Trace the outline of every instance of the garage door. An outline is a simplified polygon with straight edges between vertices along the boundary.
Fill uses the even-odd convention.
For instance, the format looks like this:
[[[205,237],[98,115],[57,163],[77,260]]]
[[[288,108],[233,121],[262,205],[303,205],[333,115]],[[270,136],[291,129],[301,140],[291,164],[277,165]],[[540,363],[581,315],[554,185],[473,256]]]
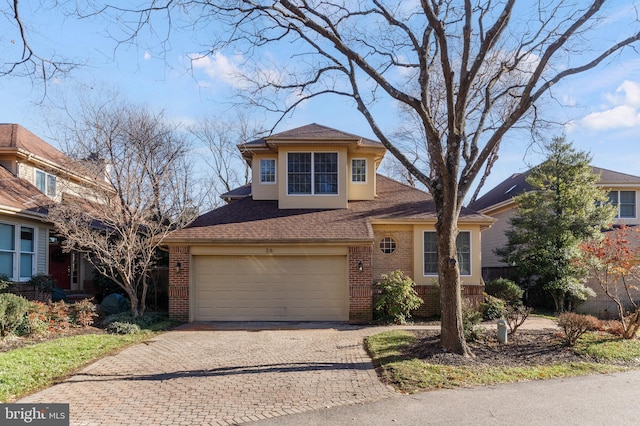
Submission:
[[[198,321],[293,321],[348,320],[348,288],[346,256],[194,256],[194,319]]]

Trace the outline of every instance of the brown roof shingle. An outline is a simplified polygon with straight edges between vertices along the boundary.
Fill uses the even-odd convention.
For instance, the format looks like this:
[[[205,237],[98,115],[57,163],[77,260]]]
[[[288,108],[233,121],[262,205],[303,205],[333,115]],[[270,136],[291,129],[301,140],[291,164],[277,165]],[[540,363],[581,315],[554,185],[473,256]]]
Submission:
[[[0,150],[21,150],[36,155],[42,159],[47,160],[61,166],[69,165],[70,159],[63,153],[47,143],[37,136],[23,127],[17,124],[0,124]]]
[[[14,176],[11,172],[0,166],[0,208],[8,209],[19,212],[23,212],[42,215],[46,213],[50,200],[34,186],[22,179]]]
[[[436,220],[435,205],[430,195],[424,192],[378,175],[377,180],[378,199],[368,201],[350,201],[347,209],[278,209],[278,201],[257,201],[248,197],[203,214],[187,227],[171,234],[165,241],[169,243],[174,242],[207,242],[211,243],[268,241],[275,242],[310,242],[371,241],[373,237],[371,219],[406,220]],[[478,220],[490,223],[492,219],[464,208],[461,216],[461,220]]]

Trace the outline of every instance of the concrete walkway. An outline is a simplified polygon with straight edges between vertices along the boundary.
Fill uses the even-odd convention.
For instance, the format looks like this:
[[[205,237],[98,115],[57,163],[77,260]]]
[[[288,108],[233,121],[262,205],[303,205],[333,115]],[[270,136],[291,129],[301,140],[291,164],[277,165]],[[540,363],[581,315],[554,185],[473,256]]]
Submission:
[[[322,409],[368,403],[390,398],[399,398],[399,394],[379,381],[363,345],[363,337],[394,327],[363,327],[324,323],[279,324],[269,323],[197,323],[158,336],[147,342],[130,347],[115,355],[106,357],[87,367],[64,382],[18,401],[25,403],[70,403],[72,425],[217,425],[236,424]],[[524,324],[530,328],[543,328],[554,325],[551,321],[535,319]],[[439,328],[434,323],[401,328]]]

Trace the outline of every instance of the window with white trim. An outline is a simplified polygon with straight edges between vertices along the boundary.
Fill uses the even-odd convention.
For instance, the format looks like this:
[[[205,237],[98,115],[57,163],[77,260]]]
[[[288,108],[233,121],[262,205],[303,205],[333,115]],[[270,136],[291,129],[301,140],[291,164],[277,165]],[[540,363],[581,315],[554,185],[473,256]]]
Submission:
[[[423,244],[424,249],[423,254],[423,275],[438,275],[437,240],[435,231],[424,231]],[[470,250],[471,234],[469,231],[460,231],[457,237],[456,242],[458,262],[461,275],[471,275],[471,248]]]
[[[266,184],[276,183],[276,159],[260,159],[260,183],[268,183]]]
[[[35,247],[36,233],[34,228],[4,223],[0,223],[0,274],[6,274],[11,280],[27,281],[32,277],[35,271]]]
[[[351,181],[355,183],[366,183],[366,159],[352,159],[351,164]]]
[[[616,218],[636,218],[636,191],[610,191],[608,195],[609,201],[612,205],[617,206],[618,211]]]
[[[380,251],[385,254],[391,254],[395,252],[397,247],[397,243],[395,239],[391,237],[384,237],[384,238],[380,240],[379,247]]]
[[[37,169],[35,171],[35,186],[42,192],[51,197],[55,197],[56,193],[56,188],[57,180],[56,176]]]
[[[287,154],[287,190],[288,194],[299,195],[314,195],[321,194],[334,195],[338,194],[338,153],[332,152],[309,152],[301,153],[292,152]]]

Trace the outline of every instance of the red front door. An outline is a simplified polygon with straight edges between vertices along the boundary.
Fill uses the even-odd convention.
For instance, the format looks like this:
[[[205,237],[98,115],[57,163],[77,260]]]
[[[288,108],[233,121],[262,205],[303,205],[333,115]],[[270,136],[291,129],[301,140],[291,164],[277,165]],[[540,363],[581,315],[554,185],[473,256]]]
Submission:
[[[53,278],[59,288],[66,289],[71,289],[71,266],[72,264],[71,260],[72,256],[71,253],[65,253],[59,244],[51,244],[49,248],[49,273]]]

